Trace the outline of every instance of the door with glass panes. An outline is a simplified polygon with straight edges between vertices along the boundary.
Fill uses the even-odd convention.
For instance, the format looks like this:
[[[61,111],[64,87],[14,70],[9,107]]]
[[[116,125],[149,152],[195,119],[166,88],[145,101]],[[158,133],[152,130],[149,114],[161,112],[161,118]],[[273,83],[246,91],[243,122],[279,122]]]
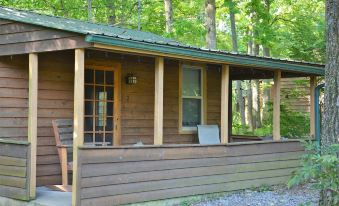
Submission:
[[[118,64],[112,68],[89,66],[85,68],[85,113],[84,122],[85,120],[84,129],[84,143],[90,145],[105,146],[116,145],[120,144],[120,101],[119,97],[120,79],[120,68]]]

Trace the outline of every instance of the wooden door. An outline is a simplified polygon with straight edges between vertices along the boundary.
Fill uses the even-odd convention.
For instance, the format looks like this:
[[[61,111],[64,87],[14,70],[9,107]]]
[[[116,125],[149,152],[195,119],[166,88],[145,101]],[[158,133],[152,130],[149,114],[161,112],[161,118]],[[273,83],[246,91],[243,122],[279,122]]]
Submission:
[[[120,85],[121,73],[120,65],[116,64],[111,67],[93,66],[86,66],[85,71],[85,107],[84,142],[85,144],[104,145],[120,145],[121,140],[120,123]]]

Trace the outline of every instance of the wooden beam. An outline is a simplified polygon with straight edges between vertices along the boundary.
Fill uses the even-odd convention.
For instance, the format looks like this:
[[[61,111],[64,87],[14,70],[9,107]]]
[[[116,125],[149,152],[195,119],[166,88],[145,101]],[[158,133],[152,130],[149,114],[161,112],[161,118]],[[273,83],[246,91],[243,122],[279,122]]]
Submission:
[[[74,80],[74,115],[73,148],[73,162],[72,197],[72,205],[74,206],[79,205],[79,195],[78,191],[80,187],[78,180],[79,176],[78,171],[78,147],[83,145],[84,139],[84,67],[85,49],[75,49],[75,73]]]
[[[316,76],[311,76],[310,79],[310,134],[311,138],[315,138],[315,95],[314,93],[317,82],[316,84]]]
[[[164,58],[162,57],[156,57],[155,60],[155,88],[154,117],[154,144],[157,145],[162,145],[163,143],[163,94],[164,74]]]
[[[35,199],[36,195],[36,166],[37,144],[37,121],[38,87],[38,55],[32,52],[29,56],[29,96],[28,100],[29,104],[28,113],[28,142],[30,142],[30,164],[29,169],[30,167],[29,174],[29,193],[31,199]]]
[[[224,144],[228,143],[229,139],[228,137],[229,137],[229,112],[229,97],[230,93],[229,88],[230,72],[229,65],[222,65],[222,69],[221,86],[221,143]]]
[[[281,80],[281,71],[279,70],[274,72],[274,79],[273,94],[272,98],[273,96],[273,140],[277,140],[276,141],[280,140],[281,136],[280,135],[280,98]]]

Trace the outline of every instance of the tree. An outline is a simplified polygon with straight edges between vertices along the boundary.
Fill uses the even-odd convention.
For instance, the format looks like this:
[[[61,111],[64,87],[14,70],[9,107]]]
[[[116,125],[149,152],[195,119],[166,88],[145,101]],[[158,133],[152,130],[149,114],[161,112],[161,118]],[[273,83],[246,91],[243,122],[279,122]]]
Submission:
[[[322,149],[326,150],[331,145],[339,143],[339,75],[339,0],[326,0],[326,24],[327,28],[326,39],[326,57],[327,55],[325,70],[325,81],[326,85],[325,90],[325,102],[324,115],[322,125],[322,138],[321,136]],[[326,190],[321,192],[321,198],[320,205],[328,206],[333,205],[333,198],[334,193],[339,191]]]
[[[116,22],[116,15],[115,8],[116,10],[115,5],[115,0],[107,0],[108,16],[108,23],[112,25],[114,25]]]
[[[235,16],[235,2],[234,2],[231,0],[227,0],[223,3],[228,5],[231,27],[232,47],[233,52],[238,53],[238,44],[236,27]],[[241,122],[242,126],[246,126],[245,105],[242,89],[241,80],[237,80],[236,83],[236,93],[237,109],[240,114]]]
[[[210,49],[216,49],[217,45],[216,44],[216,9],[215,0],[206,0],[205,3],[205,18],[206,36],[206,47]]]
[[[164,0],[165,13],[166,23],[166,31],[167,33],[171,33],[172,32],[173,16],[172,4],[172,0]]]

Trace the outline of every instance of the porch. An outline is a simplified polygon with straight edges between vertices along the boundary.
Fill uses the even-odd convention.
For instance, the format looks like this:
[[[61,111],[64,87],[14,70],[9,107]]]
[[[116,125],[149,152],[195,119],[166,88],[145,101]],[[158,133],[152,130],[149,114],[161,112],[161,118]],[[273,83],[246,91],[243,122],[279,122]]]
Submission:
[[[233,191],[262,185],[283,183],[298,165],[298,159],[304,150],[297,140],[280,140],[279,125],[280,100],[279,87],[281,77],[303,76],[308,74],[241,67],[233,65],[224,65],[170,58],[156,57],[98,49],[80,49],[36,54],[2,57],[1,61],[5,72],[12,71],[13,78],[26,83],[24,76],[29,76],[28,111],[28,130],[31,134],[26,155],[22,157],[27,161],[26,167],[19,179],[26,178],[26,184],[19,187],[23,196],[17,198],[27,200],[36,197],[36,186],[57,185],[61,184],[61,167],[54,140],[52,120],[59,119],[74,119],[73,146],[73,203],[77,205],[110,204],[125,204],[209,193]],[[274,78],[274,125],[273,140],[233,143],[231,101],[232,79]],[[188,109],[199,118],[184,117],[183,101],[192,97],[182,95],[184,69],[199,71],[198,77],[199,86],[194,89],[195,95],[192,99],[201,101],[199,109]],[[220,126],[220,145],[199,145],[196,129],[192,124],[216,124]],[[9,170],[2,177],[13,176],[9,172],[25,166],[12,164],[4,166]],[[12,139],[21,140],[17,132],[24,128],[8,133],[13,135]],[[3,195],[16,198],[17,189]],[[129,84],[127,77],[136,77],[136,84]],[[4,187],[18,187],[10,182]],[[94,146],[99,142],[108,146]],[[142,141],[143,146],[134,146]]]

